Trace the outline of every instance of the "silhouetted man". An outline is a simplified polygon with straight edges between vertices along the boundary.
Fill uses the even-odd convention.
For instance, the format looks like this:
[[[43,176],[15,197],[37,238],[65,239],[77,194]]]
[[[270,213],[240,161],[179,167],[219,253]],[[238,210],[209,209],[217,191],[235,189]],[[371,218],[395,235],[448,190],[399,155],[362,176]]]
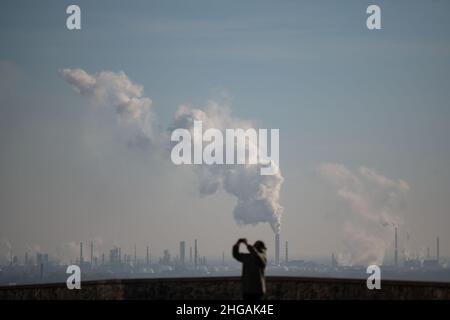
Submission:
[[[246,239],[239,239],[233,247],[233,257],[237,260],[243,263],[242,274],[242,291],[244,300],[260,300],[265,293],[266,288],[265,283],[265,268],[267,263],[266,250],[265,244],[261,241],[256,241],[253,246],[248,244]],[[239,244],[244,243],[247,247],[249,253],[239,253]]]

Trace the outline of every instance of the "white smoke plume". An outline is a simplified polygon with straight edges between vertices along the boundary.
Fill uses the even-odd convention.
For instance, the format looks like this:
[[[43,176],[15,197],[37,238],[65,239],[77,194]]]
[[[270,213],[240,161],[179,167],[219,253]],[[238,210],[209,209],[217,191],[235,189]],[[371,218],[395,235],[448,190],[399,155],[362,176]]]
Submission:
[[[279,169],[275,175],[260,175],[261,163],[252,165],[197,165],[195,169],[199,182],[199,192],[204,195],[213,194],[221,188],[238,199],[233,212],[235,220],[240,224],[248,224],[252,225],[268,222],[276,234],[280,231],[283,208],[279,203],[280,189],[284,179]],[[246,129],[254,127],[251,122],[245,121],[232,117],[230,107],[226,105],[220,105],[214,101],[209,101],[204,110],[180,106],[175,115],[173,127],[188,129],[193,136],[194,121],[202,120],[203,130],[216,127],[225,137],[225,129],[234,129],[239,128]],[[248,144],[246,148],[247,152],[257,148],[250,148]]]
[[[262,164],[254,165],[198,165],[192,166],[199,179],[199,190],[202,195],[214,194],[221,188],[238,199],[233,213],[236,221],[240,224],[246,224],[269,223],[274,232],[279,232],[283,207],[279,204],[280,190],[283,180],[280,170],[276,175],[260,175],[260,168]],[[143,96],[143,87],[135,84],[122,72],[116,73],[109,71],[105,71],[92,75],[81,69],[61,69],[60,74],[79,94],[88,98],[96,105],[113,106],[121,121],[125,118],[138,125],[143,132],[157,144],[170,145],[169,136],[164,132],[154,132],[154,118],[150,109],[152,100]],[[218,128],[223,134],[225,129],[239,128],[244,129],[252,127],[250,122],[231,117],[231,110],[227,105],[222,106],[215,102],[210,101],[204,110],[180,106],[175,115],[172,128],[181,128],[192,130],[194,120],[202,120],[204,130],[211,128]],[[156,150],[168,149],[157,145]],[[269,166],[276,166],[272,162]]]
[[[41,250],[41,246],[37,244],[31,244],[33,245],[27,244],[25,244],[26,251],[29,255],[33,255],[32,256],[42,252]]]
[[[0,259],[4,261],[0,261],[0,262],[4,263],[7,262],[9,263],[11,259],[11,257],[10,256],[12,247],[10,242],[9,240],[5,238],[1,238],[0,241]]]
[[[120,72],[102,71],[92,75],[81,69],[61,69],[60,74],[73,88],[76,92],[88,98],[95,105],[114,108],[121,123],[135,123],[146,137],[152,138],[153,134],[153,115],[151,111],[152,100],[144,95],[144,90],[142,86],[134,83],[130,80],[124,72]]]
[[[360,167],[355,173],[343,165],[332,163],[324,163],[317,168],[320,175],[333,185],[339,198],[347,205],[349,209],[342,226],[344,237],[345,254],[339,256],[341,264],[347,265],[362,264],[382,264],[387,250],[392,245],[393,233],[393,228],[403,223],[402,215],[404,204],[404,198],[409,189],[409,185],[404,180],[394,180],[386,177],[367,167]]]
[[[61,242],[56,248],[55,255],[56,260],[62,263],[69,264],[70,262],[74,263],[79,258],[80,254],[80,242],[75,241]],[[97,236],[92,240],[93,246],[93,257],[101,258],[102,249],[104,242],[103,237]],[[90,247],[91,241],[83,241],[83,257],[85,261],[90,261]]]
[[[74,241],[70,241],[68,242],[63,242],[59,244],[56,248],[55,257],[56,255],[57,260],[63,263],[69,264],[70,262],[74,263],[75,261],[79,256],[79,243]]]

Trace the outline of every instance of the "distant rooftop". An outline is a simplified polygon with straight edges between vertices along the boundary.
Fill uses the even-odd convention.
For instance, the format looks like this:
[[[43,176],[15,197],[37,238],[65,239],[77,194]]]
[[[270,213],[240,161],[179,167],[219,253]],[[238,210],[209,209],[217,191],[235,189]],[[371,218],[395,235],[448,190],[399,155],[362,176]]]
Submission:
[[[8,286],[0,287],[0,299],[99,299],[104,300],[141,299],[164,300],[176,299],[199,300],[240,299],[240,277],[202,277],[196,278],[120,279],[82,282],[81,290],[68,290],[65,283],[34,285]],[[267,299],[421,299],[450,299],[450,283],[402,281],[393,281],[389,280],[381,281],[381,290],[368,290],[366,284],[366,280],[352,279],[308,278],[292,277],[267,277]]]

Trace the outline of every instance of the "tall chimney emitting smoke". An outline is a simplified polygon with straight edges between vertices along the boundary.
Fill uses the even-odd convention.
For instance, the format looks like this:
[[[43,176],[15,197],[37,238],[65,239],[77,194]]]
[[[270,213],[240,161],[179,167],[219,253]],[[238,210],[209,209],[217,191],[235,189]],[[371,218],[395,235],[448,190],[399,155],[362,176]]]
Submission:
[[[280,260],[279,262],[280,245],[280,237],[279,233],[276,233],[275,236],[275,265],[279,265]]]

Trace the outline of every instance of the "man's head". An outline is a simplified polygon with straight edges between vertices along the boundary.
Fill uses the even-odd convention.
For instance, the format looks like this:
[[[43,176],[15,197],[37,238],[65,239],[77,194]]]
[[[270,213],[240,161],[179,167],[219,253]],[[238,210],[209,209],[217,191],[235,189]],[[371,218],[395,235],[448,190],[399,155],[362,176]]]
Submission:
[[[266,247],[263,241],[257,240],[254,244],[255,249],[261,252],[266,250]]]

